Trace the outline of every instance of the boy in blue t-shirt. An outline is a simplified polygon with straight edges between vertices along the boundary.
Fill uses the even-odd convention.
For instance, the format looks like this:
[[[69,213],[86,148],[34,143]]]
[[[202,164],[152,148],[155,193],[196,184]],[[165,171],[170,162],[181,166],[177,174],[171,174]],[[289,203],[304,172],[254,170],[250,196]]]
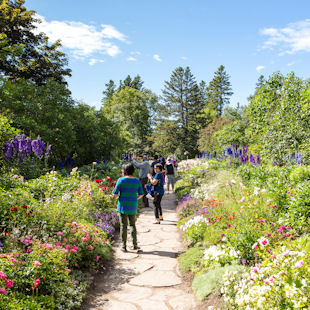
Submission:
[[[120,232],[123,246],[122,249],[123,252],[127,252],[126,244],[127,242],[127,230],[128,220],[130,228],[133,244],[133,249],[138,250],[139,248],[137,244],[136,225],[135,227],[137,209],[138,207],[138,199],[144,196],[144,192],[140,180],[139,180],[133,176],[135,169],[133,163],[128,163],[122,166],[122,176],[123,177],[119,178],[113,191],[114,196],[118,197],[117,213],[119,213],[120,223]]]
[[[163,219],[161,203],[162,198],[164,194],[164,177],[162,172],[164,167],[160,164],[155,164],[154,168],[155,174],[154,178],[150,173],[148,176],[152,185],[154,185],[154,194],[155,194],[153,202],[154,204],[154,211],[156,222],[155,220],[154,224],[160,224],[160,223]]]

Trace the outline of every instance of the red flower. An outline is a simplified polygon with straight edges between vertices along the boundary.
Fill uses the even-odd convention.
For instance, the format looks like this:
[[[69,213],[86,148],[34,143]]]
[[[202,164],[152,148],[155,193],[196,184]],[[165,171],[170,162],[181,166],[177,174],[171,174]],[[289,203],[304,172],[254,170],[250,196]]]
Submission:
[[[96,179],[95,182],[97,183],[101,183],[102,181],[102,179]]]
[[[11,207],[10,211],[17,211],[19,209],[16,207]]]
[[[22,208],[27,209],[28,208],[27,205],[23,205]]]

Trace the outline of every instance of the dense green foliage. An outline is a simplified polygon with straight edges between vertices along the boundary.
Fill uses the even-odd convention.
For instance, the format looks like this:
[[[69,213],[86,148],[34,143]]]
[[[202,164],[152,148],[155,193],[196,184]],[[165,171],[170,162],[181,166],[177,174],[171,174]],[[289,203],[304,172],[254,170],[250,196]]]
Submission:
[[[301,155],[303,164],[309,163],[309,139],[310,135],[309,118],[309,81],[299,78],[293,73],[284,76],[279,73],[275,73],[266,80],[261,76],[258,81],[257,86],[253,95],[249,97],[249,105],[245,107],[226,108],[222,117],[216,119],[201,130],[199,141],[199,150],[220,153],[233,144],[240,146],[245,145],[249,145],[251,152],[260,154],[261,159],[265,162],[273,162],[278,165],[282,165],[288,162],[290,153],[294,157],[296,152]]]
[[[152,129],[152,121],[151,117],[157,101],[156,96],[148,90],[139,90],[134,87],[126,86],[122,86],[116,91],[115,91],[111,97],[106,97],[103,107],[101,111],[104,116],[118,124],[120,135],[124,140],[125,145],[128,149],[128,150],[141,152],[150,150],[150,144],[147,138],[151,135]]]
[[[272,158],[279,164],[283,163],[283,156],[287,157],[289,153],[301,152],[305,163],[309,163],[309,157],[308,153],[310,132],[309,127],[310,114],[309,103],[309,94],[310,86],[309,81],[305,81],[297,77],[292,73],[285,77],[279,73],[275,73],[257,90],[255,95],[251,98],[249,106],[247,110],[247,116],[249,120],[249,125],[247,129],[247,135],[249,136],[251,144],[262,154],[267,157]]]
[[[71,70],[66,67],[68,62],[64,53],[58,50],[61,46],[59,41],[49,46],[47,37],[44,33],[35,34],[36,24],[39,20],[34,17],[35,12],[27,10],[24,6],[25,0],[1,0],[0,3],[0,56],[0,72],[10,80],[27,79],[38,85],[46,84],[47,79],[52,78],[61,83],[66,83],[64,77],[71,75]]]
[[[7,114],[10,118],[14,127],[19,129],[32,138],[39,136],[46,142],[52,144],[52,150],[50,160],[51,165],[55,164],[59,160],[64,160],[68,156],[74,156],[78,165],[91,162],[97,159],[101,160],[106,156],[110,157],[122,151],[122,141],[118,132],[118,127],[113,121],[109,120],[101,113],[87,105],[82,103],[76,103],[71,99],[69,90],[62,84],[57,83],[55,80],[49,79],[45,85],[37,86],[25,80],[13,81],[3,81],[0,84],[0,111]]]

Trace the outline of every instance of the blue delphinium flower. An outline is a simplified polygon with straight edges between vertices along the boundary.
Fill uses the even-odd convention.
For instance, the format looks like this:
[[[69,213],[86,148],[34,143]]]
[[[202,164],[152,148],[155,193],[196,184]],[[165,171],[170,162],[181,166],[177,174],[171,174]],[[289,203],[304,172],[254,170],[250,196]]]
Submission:
[[[295,155],[295,160],[297,164],[297,165],[301,165],[301,163],[302,157],[300,153],[296,152]]]
[[[6,143],[4,146],[3,151],[5,158],[6,161],[8,161],[8,159],[12,158],[13,154],[13,147],[12,143],[8,142],[10,143]]]
[[[292,162],[292,155],[293,154],[289,153],[289,162]]]
[[[253,164],[255,164],[255,159],[253,155],[251,153],[250,156],[250,162]]]
[[[25,150],[24,150],[26,155],[30,155],[32,151],[31,142],[31,138],[27,137],[26,140]]]
[[[18,152],[19,150],[19,143],[18,139],[14,139],[16,140],[12,141],[12,144],[15,152]]]

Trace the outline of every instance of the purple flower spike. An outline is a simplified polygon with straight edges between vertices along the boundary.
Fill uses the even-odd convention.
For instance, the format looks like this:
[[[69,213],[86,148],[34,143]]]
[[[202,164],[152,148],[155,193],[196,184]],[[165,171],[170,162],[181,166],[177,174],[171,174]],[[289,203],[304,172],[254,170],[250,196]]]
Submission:
[[[32,149],[35,154],[37,157],[41,157],[43,154],[44,149],[45,145],[45,144],[41,139],[39,135],[37,139],[38,140],[33,140],[32,143]]]
[[[253,164],[255,164],[255,159],[253,155],[251,153],[250,156],[250,162]]]
[[[48,146],[45,152],[45,156],[48,156],[51,150],[51,145],[48,145]]]
[[[12,158],[13,154],[13,147],[12,143],[6,143],[4,146],[3,151],[5,158],[6,161],[8,161],[8,159]]]
[[[19,156],[19,160],[18,164],[21,165],[23,164],[23,156],[20,152]]]
[[[28,136],[26,139],[25,153],[26,155],[30,155],[32,151],[31,144],[31,140]]]

